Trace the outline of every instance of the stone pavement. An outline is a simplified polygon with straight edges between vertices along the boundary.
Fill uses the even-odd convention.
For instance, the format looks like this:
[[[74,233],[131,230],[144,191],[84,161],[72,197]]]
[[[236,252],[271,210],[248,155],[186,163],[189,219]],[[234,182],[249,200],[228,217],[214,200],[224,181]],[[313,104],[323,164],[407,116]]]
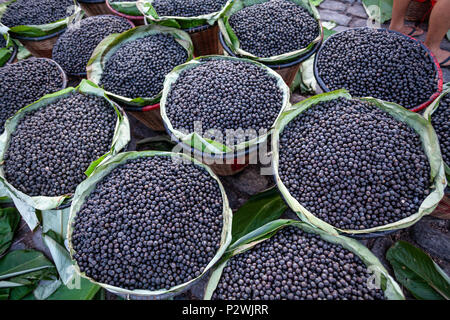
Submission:
[[[360,0],[324,0],[318,7],[320,15],[322,21],[334,21],[337,25],[333,30],[339,32],[351,28],[368,26],[368,17]],[[443,73],[444,83],[450,82],[450,68],[442,68]],[[444,38],[441,44],[441,47],[446,50],[450,51],[450,42],[448,39]],[[428,23],[422,23],[418,25],[422,30],[427,31],[428,27]],[[426,37],[426,33],[416,38],[423,42]],[[382,25],[383,28],[388,28],[389,24],[389,21]],[[413,25],[413,22],[407,22],[408,25]],[[370,22],[369,26],[372,26]]]

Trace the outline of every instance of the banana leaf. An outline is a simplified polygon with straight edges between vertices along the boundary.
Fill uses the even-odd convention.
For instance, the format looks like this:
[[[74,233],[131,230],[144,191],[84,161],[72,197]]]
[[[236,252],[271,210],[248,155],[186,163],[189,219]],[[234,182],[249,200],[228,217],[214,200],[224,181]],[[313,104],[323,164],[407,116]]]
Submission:
[[[70,198],[71,194],[62,195],[53,197],[41,196],[29,196],[18,190],[6,180],[3,167],[3,158],[10,142],[11,136],[19,122],[27,113],[43,107],[69,95],[73,92],[77,92],[102,97],[108,101],[117,114],[117,120],[113,139],[110,151],[92,163],[86,171],[87,176],[101,161],[117,153],[125,147],[130,140],[130,129],[128,119],[126,115],[122,115],[115,105],[105,94],[105,92],[93,83],[87,80],[83,80],[76,88],[70,87],[52,94],[46,95],[37,101],[21,109],[11,118],[6,121],[4,133],[0,137],[0,189],[5,190],[7,194],[13,201],[24,220],[27,222],[31,230],[34,230],[39,223],[36,213],[36,209],[41,210],[49,210],[57,208]]]
[[[321,23],[319,14],[317,9],[311,2],[310,0],[288,0],[308,10],[309,13],[318,21],[320,29],[319,35],[309,44],[305,48],[301,48],[295,51],[265,58],[256,56],[251,53],[241,49],[239,40],[232,28],[229,22],[231,16],[238,11],[246,7],[267,2],[268,0],[235,0],[232,6],[228,8],[223,15],[223,17],[218,20],[218,24],[226,45],[231,49],[233,53],[240,57],[251,59],[262,63],[277,64],[283,64],[294,60],[298,58],[313,49],[316,44],[321,41],[324,35],[324,31]]]
[[[225,154],[231,152],[244,150],[250,147],[255,146],[266,141],[272,130],[272,128],[268,128],[268,132],[253,139],[233,146],[229,146],[203,137],[196,132],[184,133],[178,130],[174,129],[167,115],[166,106],[167,98],[172,86],[177,80],[181,73],[185,70],[196,67],[204,62],[203,58],[207,58],[243,61],[255,64],[266,71],[270,75],[276,78],[279,87],[283,93],[283,98],[282,107],[278,116],[277,119],[279,118],[284,110],[290,106],[289,102],[290,96],[290,90],[285,83],[281,76],[271,69],[255,61],[231,57],[219,56],[207,56],[196,58],[186,63],[176,67],[167,75],[164,83],[164,87],[160,103],[162,119],[168,131],[179,140],[185,144],[194,148],[202,152],[213,154]]]
[[[142,16],[142,14],[137,7],[137,3],[140,1],[119,1],[111,2],[110,0],[106,0],[111,7],[112,8],[117,11],[123,14],[131,16],[135,16],[137,17]]]
[[[20,299],[32,291],[36,289],[38,298],[43,297],[42,286],[39,285],[42,280],[54,282],[56,279],[56,270],[52,263],[40,252],[35,250],[15,250],[10,252],[0,260],[0,288],[10,288],[9,297],[11,299]]]
[[[400,220],[386,225],[360,230],[348,230],[337,228],[316,217],[296,200],[291,194],[280,178],[278,171],[279,163],[279,140],[280,134],[288,123],[301,113],[304,112],[319,102],[328,101],[339,98],[352,99],[351,95],[346,90],[342,89],[314,96],[295,105],[289,110],[282,115],[276,124],[272,139],[273,161],[273,170],[278,187],[284,198],[292,210],[298,215],[300,219],[332,234],[337,235],[338,233],[351,234],[364,234],[381,231],[396,230],[406,228],[414,224],[424,216],[430,214],[436,207],[443,197],[445,188],[447,184],[443,162],[436,134],[430,123],[421,116],[404,108],[397,104],[383,101],[373,98],[368,97],[359,99],[373,104],[379,108],[387,112],[396,119],[407,124],[415,130],[420,137],[424,151],[430,163],[431,188],[432,192],[425,198],[417,212],[409,217]]]
[[[325,241],[336,244],[341,245],[361,258],[371,272],[373,272],[375,277],[375,283],[379,283],[381,288],[384,292],[386,298],[390,300],[403,300],[404,298],[402,291],[399,286],[395,281],[388,273],[379,260],[364,246],[356,240],[339,235],[332,235],[322,230],[318,229],[307,223],[288,219],[280,219],[268,223],[261,227],[249,233],[230,246],[223,258],[214,268],[206,287],[204,299],[210,300],[220,280],[224,268],[229,260],[234,256],[251,249],[259,243],[269,239],[280,230],[285,227],[291,226],[299,228],[305,232],[319,235]]]
[[[18,212],[15,208],[9,207],[11,208],[0,208],[0,257],[7,251],[13,242],[14,234],[20,222],[20,216]]]
[[[188,34],[183,31],[163,26],[153,25],[149,25],[147,26],[142,26],[131,29],[120,34],[113,34],[104,39],[95,49],[87,66],[87,78],[98,85],[99,85],[106,63],[115,53],[123,45],[129,42],[152,35],[161,33],[172,35],[179,44],[187,51],[188,55],[187,61],[192,60],[194,48],[193,44]],[[161,97],[162,92],[152,97],[126,97],[115,94],[111,92],[107,91],[107,95],[116,100],[124,103],[128,105],[141,106],[152,105],[158,103]],[[140,77],[137,73],[135,77]]]
[[[73,13],[69,16],[65,18],[51,23],[40,25],[21,25],[9,28],[8,28],[10,32],[17,36],[24,37],[29,37],[33,38],[47,36],[55,33],[66,28],[69,23],[76,17],[79,17],[82,12],[81,8],[77,5],[74,5],[70,8],[73,8]],[[10,0],[0,4],[0,20],[9,5],[18,0]]]
[[[106,161],[100,166],[95,169],[91,176],[79,185],[76,190],[70,211],[70,215],[68,225],[68,243],[70,254],[75,265],[76,272],[83,277],[115,294],[128,296],[169,297],[181,292],[188,288],[203,277],[222,256],[231,241],[232,211],[229,206],[227,197],[224,189],[220,181],[210,168],[196,160],[189,157],[184,154],[158,151],[144,151],[142,152],[129,152],[121,153]],[[73,248],[71,240],[73,229],[73,223],[76,216],[88,196],[95,188],[98,183],[114,169],[130,159],[135,159],[145,157],[151,157],[153,156],[160,156],[179,157],[177,161],[187,161],[203,168],[217,181],[221,191],[223,202],[223,225],[220,248],[214,257],[204,269],[200,276],[189,281],[166,290],[164,289],[153,291],[141,289],[129,290],[102,283],[97,282],[81,272],[73,257],[75,252]]]
[[[138,0],[137,6],[142,15],[144,15],[149,22],[168,26],[173,27],[180,29],[188,29],[200,26],[207,25],[213,25],[224,13],[227,10],[233,5],[233,0],[228,0],[219,12],[215,12],[203,15],[193,17],[171,16],[159,16],[152,4],[154,0]]]
[[[434,102],[427,107],[423,114],[424,118],[430,121],[431,123],[432,114],[436,111],[439,106],[440,100],[445,96],[450,93],[450,83],[446,83],[444,86],[443,92],[441,94]],[[450,180],[450,164],[444,163],[445,167],[445,171],[447,179],[448,180]]]

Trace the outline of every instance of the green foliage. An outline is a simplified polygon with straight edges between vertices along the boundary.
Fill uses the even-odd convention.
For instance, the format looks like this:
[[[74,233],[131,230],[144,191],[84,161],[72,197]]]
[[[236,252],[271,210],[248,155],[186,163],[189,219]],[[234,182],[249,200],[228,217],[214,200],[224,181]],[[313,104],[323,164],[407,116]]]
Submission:
[[[69,288],[68,286],[62,285],[46,300],[92,300],[96,295],[100,288],[101,287],[92,283],[88,280],[83,278],[79,278],[80,280],[79,284],[79,288]]]
[[[383,23],[391,19],[392,15],[393,0],[362,0],[365,9],[369,17],[380,23]]]
[[[57,276],[56,270],[52,263],[40,252],[33,250],[16,250],[10,252],[2,258],[0,260],[0,299],[7,299],[16,300],[24,298],[37,288],[41,280],[55,280]]]
[[[19,224],[20,220],[20,216],[18,212],[15,208],[7,208],[1,209],[0,207],[0,256],[2,256],[10,246],[12,242],[14,236],[14,232],[15,232]]]
[[[281,196],[277,189],[274,187],[270,189],[253,196],[243,205],[238,210],[233,216],[232,233],[232,244],[241,237],[255,230],[269,222],[280,218],[287,208],[287,206]]]
[[[387,258],[393,268],[397,280],[407,288],[417,299],[426,300],[450,300],[450,279],[440,267],[424,252],[420,249],[404,241],[400,241],[387,251]]]

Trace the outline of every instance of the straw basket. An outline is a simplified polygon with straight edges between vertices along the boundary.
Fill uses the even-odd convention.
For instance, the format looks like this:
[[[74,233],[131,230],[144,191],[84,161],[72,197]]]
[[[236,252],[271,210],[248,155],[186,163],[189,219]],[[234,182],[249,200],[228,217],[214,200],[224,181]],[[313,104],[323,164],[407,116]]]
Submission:
[[[440,202],[437,207],[431,214],[433,216],[442,219],[450,219],[450,190],[446,190],[446,192],[443,198]]]
[[[417,0],[413,0],[415,1],[411,1],[408,7],[405,17],[406,20],[416,22],[420,22],[427,21],[429,17],[431,12],[432,6],[431,0],[423,0],[419,1]]]
[[[154,131],[164,131],[165,129],[162,118],[160,114],[160,103],[143,107],[124,106],[125,110],[130,114],[149,128]]]
[[[113,13],[111,11],[106,4],[106,0],[79,0],[77,1],[83,10],[84,11],[85,11],[88,16],[93,16],[100,15],[109,14]]]
[[[184,29],[190,36],[192,40],[194,47],[194,54],[197,58],[199,56],[210,55],[223,55],[223,48],[219,42],[219,29],[217,23],[213,25],[205,25],[188,29]]]
[[[38,37],[24,37],[13,34],[13,38],[19,40],[22,44],[33,56],[37,57],[52,58],[52,50],[60,35],[65,32],[66,28],[55,33],[46,36]]]

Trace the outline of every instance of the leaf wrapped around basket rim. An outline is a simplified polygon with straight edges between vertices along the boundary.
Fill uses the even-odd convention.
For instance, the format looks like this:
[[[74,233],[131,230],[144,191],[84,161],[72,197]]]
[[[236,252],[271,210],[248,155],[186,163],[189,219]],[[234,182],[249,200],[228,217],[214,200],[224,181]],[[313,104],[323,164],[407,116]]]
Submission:
[[[127,145],[130,140],[130,128],[128,119],[126,114],[122,114],[116,106],[106,95],[104,91],[93,83],[87,80],[83,80],[76,88],[70,87],[54,93],[46,95],[35,102],[21,109],[12,117],[6,121],[4,133],[0,137],[0,189],[12,198],[17,208],[32,230],[37,226],[38,222],[35,214],[35,210],[50,210],[58,207],[72,196],[69,194],[50,197],[48,196],[29,196],[18,190],[6,180],[3,168],[4,163],[3,159],[9,144],[12,134],[15,130],[20,120],[25,117],[27,113],[44,107],[62,98],[69,96],[71,93],[76,92],[102,97],[113,107],[117,115],[117,120],[110,150],[98,159],[92,162],[85,174],[88,175],[105,159],[119,152]]]
[[[152,23],[174,27],[180,29],[188,29],[206,25],[213,25],[224,13],[227,10],[233,5],[233,0],[228,0],[225,4],[220,11],[202,15],[192,17],[172,16],[159,16],[152,4],[154,0],[137,0],[137,6],[140,12]]]
[[[101,41],[94,51],[87,65],[87,78],[98,85],[100,85],[101,78],[107,61],[119,50],[121,46],[129,42],[155,34],[169,34],[173,36],[176,42],[182,46],[188,53],[187,61],[192,60],[194,53],[194,46],[188,34],[184,31],[168,27],[156,25],[147,25],[133,28],[122,33],[110,35]],[[159,93],[152,97],[139,97],[133,98],[121,96],[106,90],[107,95],[116,100],[132,106],[144,106],[156,104],[160,101],[162,92]]]
[[[306,208],[301,205],[291,194],[280,178],[279,173],[279,138],[281,133],[287,124],[301,113],[320,102],[333,100],[338,98],[353,99],[346,89],[342,89],[331,92],[317,95],[302,101],[295,105],[289,110],[283,114],[277,122],[273,133],[272,142],[273,159],[272,166],[277,185],[285,200],[293,211],[298,215],[300,219],[328,232],[336,235],[340,233],[349,234],[365,234],[382,231],[391,231],[406,228],[418,222],[423,216],[431,213],[437,206],[444,194],[444,190],[447,184],[445,175],[445,171],[437,136],[430,122],[426,120],[418,114],[404,108],[397,104],[369,97],[354,99],[374,104],[375,106],[388,113],[396,119],[405,123],[416,131],[420,137],[423,149],[429,161],[430,165],[431,188],[432,192],[426,197],[419,208],[418,212],[410,216],[386,225],[359,230],[349,230],[337,228],[317,217]]]
[[[109,159],[96,168],[90,177],[85,180],[77,187],[72,203],[68,225],[68,241],[70,254],[75,265],[75,269],[78,274],[94,283],[99,285],[112,292],[118,294],[142,296],[151,296],[174,295],[188,288],[205,275],[219,260],[225,252],[231,241],[232,236],[231,232],[232,222],[232,211],[229,206],[227,197],[224,189],[219,179],[209,167],[190,157],[184,154],[159,151],[144,151],[140,152],[134,151],[121,153]],[[73,246],[71,241],[73,229],[72,225],[76,216],[89,194],[95,189],[96,185],[114,169],[128,160],[156,156],[178,157],[177,161],[188,161],[206,170],[209,174],[218,184],[221,192],[223,203],[223,224],[220,247],[215,256],[202,271],[201,275],[185,283],[179,284],[169,289],[162,289],[153,291],[141,289],[129,290],[106,284],[97,282],[86,275],[85,273],[81,272],[73,256],[74,252]]]
[[[8,28],[0,26],[0,37],[3,37],[5,41],[6,45],[5,46],[0,48],[0,67],[6,64],[11,58],[14,53],[14,44],[8,32]]]
[[[232,15],[238,11],[246,7],[267,2],[271,0],[235,0],[232,6],[227,9],[218,21],[219,28],[225,42],[232,52],[238,56],[269,64],[281,64],[290,62],[304,55],[315,47],[315,45],[323,40],[324,32],[318,11],[314,5],[312,4],[310,0],[288,0],[306,9],[317,21],[319,25],[319,34],[307,47],[298,49],[298,50],[270,57],[259,57],[240,48],[240,41],[230,25],[229,20]]]
[[[53,34],[66,28],[74,19],[81,18],[83,12],[79,6],[74,4],[73,6],[74,12],[69,16],[63,19],[53,22],[47,24],[39,25],[22,25],[16,26],[9,28],[5,26],[9,31],[15,35],[22,37],[28,37],[33,38],[42,37]],[[0,4],[0,20],[9,5],[18,0],[10,0]],[[0,26],[4,26],[1,24],[0,22]]]
[[[274,123],[279,119],[285,109],[289,108],[290,90],[280,75],[273,70],[262,64],[252,60],[232,57],[210,55],[212,56],[206,56],[198,57],[188,62],[176,67],[167,75],[164,83],[164,87],[160,103],[161,112],[161,116],[166,127],[169,133],[186,145],[191,147],[197,151],[210,153],[216,155],[224,155],[228,153],[234,153],[246,150],[267,140],[272,131],[273,126],[267,129],[267,133],[250,140],[242,142],[233,146],[229,146],[201,136],[197,132],[184,133],[174,128],[173,127],[167,115],[166,108],[167,98],[172,86],[177,80],[183,71],[197,66],[205,62],[205,59],[212,59],[233,60],[251,63],[265,70],[268,74],[277,79],[278,87],[283,91],[283,99],[280,111]]]
[[[126,15],[138,17],[142,17],[143,16],[140,10],[138,9],[137,4],[138,1],[119,1],[111,2],[110,0],[106,0],[108,4],[112,9],[117,11],[118,12]]]
[[[437,97],[435,101],[426,108],[423,114],[424,118],[430,121],[431,123],[432,114],[436,111],[439,106],[440,101],[445,95],[450,94],[450,82],[445,84],[443,88],[443,92]],[[444,163],[447,180],[450,180],[450,164]]]
[[[290,226],[296,227],[308,233],[316,234],[321,237],[324,241],[342,246],[357,255],[371,271],[378,277],[381,288],[384,292],[386,298],[390,300],[405,300],[404,296],[400,287],[390,275],[375,255],[371,251],[358,241],[341,235],[332,235],[307,223],[295,220],[287,219],[280,219],[272,221],[253,231],[247,234],[231,245],[219,263],[214,268],[206,287],[204,299],[210,300],[221,278],[224,268],[229,260],[234,256],[251,249],[260,243],[271,238],[281,229]]]

